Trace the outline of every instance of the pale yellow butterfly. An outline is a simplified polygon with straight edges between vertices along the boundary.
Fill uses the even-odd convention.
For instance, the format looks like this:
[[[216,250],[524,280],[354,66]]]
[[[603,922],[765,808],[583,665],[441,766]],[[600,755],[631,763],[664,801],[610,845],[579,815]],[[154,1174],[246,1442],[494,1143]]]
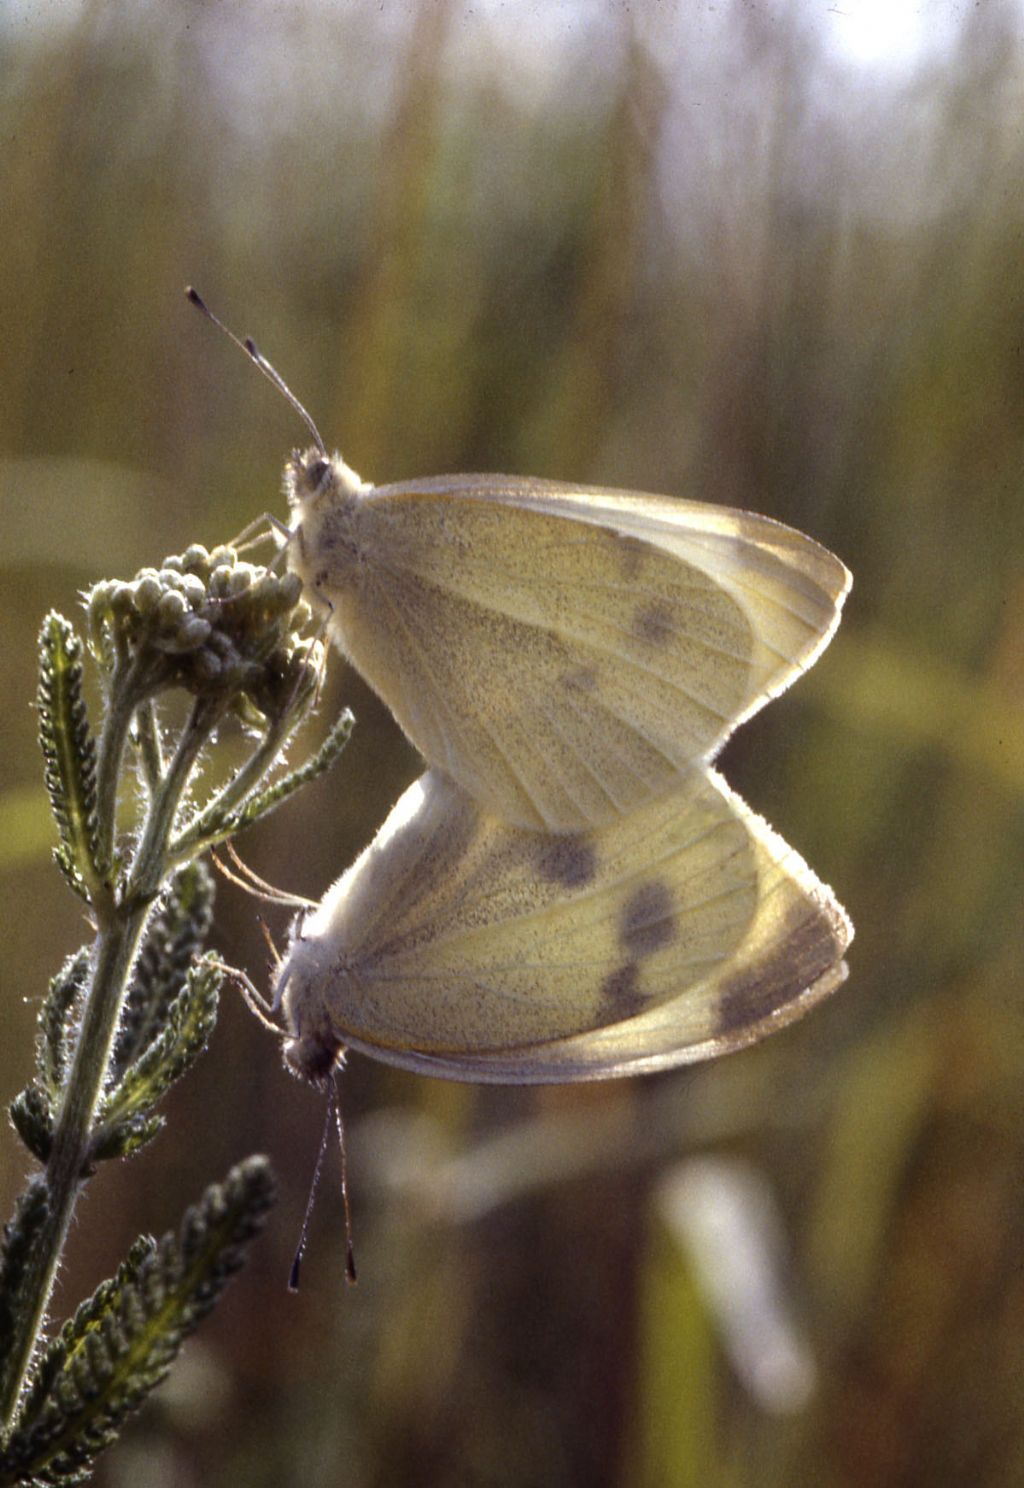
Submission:
[[[405,792],[371,845],[294,932],[275,991],[290,1038],[284,1054],[294,1070],[320,1084],[348,1047],[420,1073],[474,1082],[537,1083],[594,1079],[662,1069],[737,1049],[789,1023],[840,984],[847,972],[842,957],[853,932],[845,913],[802,860],[711,771],[693,770],[675,790],[602,828],[557,835],[507,825],[478,805],[442,772],[431,770]]]
[[[851,578],[843,563],[809,537],[763,516],[687,500],[514,476],[453,474],[375,487],[361,480],[337,455],[330,457],[312,419],[251,341],[239,342],[190,289],[187,296],[256,361],[305,421],[317,445],[287,462],[285,484],[293,520],[287,542],[287,560],[321,608],[333,639],[380,695],[430,765],[445,771],[470,795],[507,823],[550,831],[574,831],[612,821],[672,789],[692,767],[710,762],[732,730],[813,663],[835,630]]]
[[[362,482],[339,458],[314,448],[288,462],[286,486],[294,523],[287,561],[326,610],[329,634],[390,708],[422,755],[509,824],[567,832],[612,821],[673,788],[692,767],[712,759],[732,730],[811,665],[833,634],[851,579],[843,564],[809,537],[760,515],[669,497],[497,475],[449,475],[376,487]]]

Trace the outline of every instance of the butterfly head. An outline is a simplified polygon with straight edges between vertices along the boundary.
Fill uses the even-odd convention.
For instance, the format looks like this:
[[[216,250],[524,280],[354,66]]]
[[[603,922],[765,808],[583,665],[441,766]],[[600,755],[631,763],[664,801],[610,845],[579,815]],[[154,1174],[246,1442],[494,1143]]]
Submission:
[[[319,938],[305,939],[302,932],[303,918],[299,917],[293,929],[289,951],[280,969],[274,994],[274,1005],[283,1015],[286,1036],[283,1048],[284,1062],[290,1071],[318,1087],[325,1085],[335,1067],[344,1062],[344,1047],[333,1028],[323,993],[325,979],[330,975],[330,967],[325,963],[325,945]]]
[[[285,493],[291,510],[300,521],[317,509],[326,509],[366,488],[366,484],[336,453],[328,457],[320,448],[312,447],[302,452],[295,450],[286,464],[284,476]]]
[[[301,1036],[288,1039],[282,1048],[285,1064],[289,1071],[318,1088],[325,1086],[335,1068],[344,1064],[345,1048],[327,1027],[320,1031],[315,1030],[304,1032]]]

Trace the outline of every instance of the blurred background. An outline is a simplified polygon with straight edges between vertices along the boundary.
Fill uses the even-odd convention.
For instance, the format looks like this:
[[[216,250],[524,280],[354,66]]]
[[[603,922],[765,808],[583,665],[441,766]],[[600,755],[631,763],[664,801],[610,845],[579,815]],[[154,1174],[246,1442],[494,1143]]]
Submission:
[[[79,908],[57,875],[34,732],[35,634],[48,606],[75,617],[81,587],[230,536],[266,509],[283,516],[280,466],[303,432],[288,407],[181,298],[191,280],[236,330],[253,335],[352,466],[371,480],[487,468],[666,492],[753,508],[804,529],[843,556],[856,578],[840,634],[812,673],[729,742],[724,773],[835,889],[857,926],[846,987],[801,1024],[749,1051],[692,1071],[583,1089],[479,1090],[416,1079],[354,1057],[343,1080],[360,1284],[346,1291],[335,1153],[321,1192],[299,1297],[284,1290],[323,1119],[320,1099],[285,1075],[272,1040],[230,995],[208,1054],[167,1102],[168,1128],[139,1158],[101,1171],[80,1205],[56,1304],[61,1316],[113,1269],[137,1233],[176,1228],[185,1205],[249,1151],[272,1155],[281,1199],[248,1267],[97,1476],[104,1488],[237,1485],[727,1485],[732,1488],[1018,1485],[1024,1480],[1024,857],[1024,466],[1024,13],[1016,0],[617,2],[606,0],[187,1],[9,0],[0,10],[0,455],[2,902],[0,1094],[5,1105],[29,1076],[36,1005],[47,979],[85,935]],[[359,728],[339,767],[239,846],[253,867],[283,887],[318,896],[368,839],[419,764],[380,705],[334,661],[321,726],[350,703]],[[266,959],[250,899],[220,887],[215,943],[265,985]],[[29,1164],[8,1127],[0,1142],[0,1208],[7,1215]]]

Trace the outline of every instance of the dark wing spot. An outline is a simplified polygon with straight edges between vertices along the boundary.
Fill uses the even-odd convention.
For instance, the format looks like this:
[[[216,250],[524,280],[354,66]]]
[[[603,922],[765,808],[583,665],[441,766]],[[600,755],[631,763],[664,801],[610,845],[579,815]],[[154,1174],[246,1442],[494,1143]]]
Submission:
[[[620,942],[632,958],[641,958],[651,954],[669,944],[676,935],[675,917],[671,892],[665,884],[652,880],[642,885],[625,904],[621,915],[619,931]]]
[[[612,1004],[617,1015],[623,1017],[632,1016],[641,1011],[645,1004],[645,999],[639,989],[639,970],[636,962],[626,962],[606,977],[601,988],[601,996],[608,1003]]]
[[[641,572],[649,552],[649,546],[640,539],[611,530],[609,536],[614,544],[622,575],[628,581],[635,581]]]
[[[759,973],[726,983],[719,992],[717,1029],[720,1035],[734,1035],[759,1023],[791,999],[800,988],[794,988],[788,970],[776,960],[760,969]]]
[[[562,685],[567,691],[590,693],[594,692],[598,686],[597,667],[580,665],[563,674],[561,679]]]
[[[595,877],[597,862],[593,845],[583,834],[568,834],[555,837],[540,836],[537,843],[536,864],[539,875],[549,882],[556,882],[567,888],[579,887],[591,882]]]
[[[802,908],[790,921],[761,963],[747,968],[737,977],[722,980],[718,996],[718,1033],[725,1037],[750,1036],[756,1026],[799,1000],[804,992],[840,962],[845,944],[828,915]]]
[[[671,606],[666,600],[655,599],[635,610],[632,622],[632,631],[636,638],[653,646],[662,647],[668,644],[676,634],[678,629]]]

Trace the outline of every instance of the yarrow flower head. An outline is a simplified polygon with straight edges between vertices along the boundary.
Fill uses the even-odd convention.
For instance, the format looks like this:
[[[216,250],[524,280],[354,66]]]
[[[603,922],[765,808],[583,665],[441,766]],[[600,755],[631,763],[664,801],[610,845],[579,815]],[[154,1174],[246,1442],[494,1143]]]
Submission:
[[[315,688],[319,665],[319,644],[302,635],[312,616],[297,575],[246,562],[228,545],[209,550],[195,543],[182,554],[167,557],[160,568],[143,568],[133,580],[100,582],[84,595],[93,649],[108,671],[120,662],[134,667],[148,696],[175,686],[201,696],[235,694],[241,712],[253,707],[265,717],[277,717]]]

